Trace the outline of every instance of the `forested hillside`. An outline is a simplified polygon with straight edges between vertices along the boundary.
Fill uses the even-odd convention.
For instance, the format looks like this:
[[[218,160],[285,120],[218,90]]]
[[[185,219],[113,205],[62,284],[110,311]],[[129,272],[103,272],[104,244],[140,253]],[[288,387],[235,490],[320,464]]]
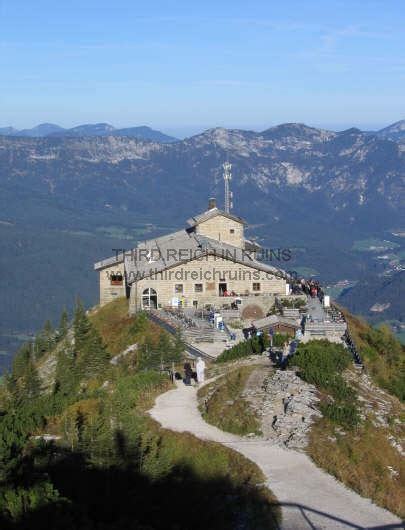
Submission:
[[[48,321],[34,343],[24,345],[16,355],[11,373],[5,378],[0,388],[0,523],[2,529],[48,528],[52,530],[162,529],[262,529],[275,528],[278,512],[272,505],[274,499],[263,485],[263,476],[258,468],[238,454],[214,443],[206,443],[186,434],[178,434],[162,430],[145,414],[155,396],[170,387],[169,377],[160,369],[180,362],[183,346],[181,336],[172,337],[150,322],[142,313],[134,317],[127,317],[126,300],[120,300],[87,315],[80,303],[76,307],[73,322],[69,324],[66,312],[62,313],[58,329],[54,331]],[[196,516],[196,506],[208,502],[211,510],[204,510]]]

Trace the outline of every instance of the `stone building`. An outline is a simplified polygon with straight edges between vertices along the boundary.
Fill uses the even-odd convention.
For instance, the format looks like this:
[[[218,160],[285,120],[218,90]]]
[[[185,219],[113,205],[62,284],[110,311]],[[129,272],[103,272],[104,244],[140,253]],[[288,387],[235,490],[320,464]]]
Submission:
[[[96,263],[95,268],[100,274],[100,304],[102,305],[118,297],[128,297],[131,314],[142,309],[155,309],[178,306],[200,308],[211,306],[219,309],[224,308],[238,307],[250,318],[261,318],[274,303],[274,295],[286,295],[288,277],[286,273],[280,269],[259,261],[257,257],[258,246],[245,238],[244,232],[246,224],[244,220],[232,214],[218,209],[214,199],[210,199],[207,211],[188,220],[188,227],[179,231],[140,243],[132,250]]]

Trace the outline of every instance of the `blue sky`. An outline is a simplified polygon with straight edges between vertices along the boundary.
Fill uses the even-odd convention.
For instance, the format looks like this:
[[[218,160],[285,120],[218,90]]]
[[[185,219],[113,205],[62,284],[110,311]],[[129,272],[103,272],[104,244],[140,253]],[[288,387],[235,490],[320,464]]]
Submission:
[[[180,136],[216,126],[262,129],[279,123],[294,121],[336,129],[357,126],[361,128],[381,127],[405,117],[405,2],[399,0],[245,1],[156,1],[52,0],[0,0],[0,126],[30,127],[40,122],[53,122],[68,127],[82,123],[106,121],[120,127],[146,124]]]

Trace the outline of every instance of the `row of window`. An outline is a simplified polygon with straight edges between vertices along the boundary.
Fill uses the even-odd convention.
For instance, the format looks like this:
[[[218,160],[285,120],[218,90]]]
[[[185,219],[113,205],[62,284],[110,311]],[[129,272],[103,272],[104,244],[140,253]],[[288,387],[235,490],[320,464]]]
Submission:
[[[123,277],[121,273],[116,274],[110,274],[110,281],[111,285],[123,285]],[[174,289],[175,294],[184,294],[184,284],[180,284],[175,284]],[[194,283],[194,293],[202,293],[204,290],[202,283]],[[252,287],[252,292],[261,292],[261,286],[260,282],[253,282]],[[227,284],[224,282],[219,284],[220,291],[228,293]],[[214,289],[214,284],[212,286]]]
[[[175,284],[174,289],[175,294],[183,294],[184,292],[184,284]],[[202,293],[203,291],[203,284],[201,283],[198,283],[194,284],[194,292],[197,293]],[[260,282],[254,282],[252,285],[252,291],[255,292],[260,292],[261,290],[261,286]],[[226,290],[226,284],[224,284],[224,290]]]

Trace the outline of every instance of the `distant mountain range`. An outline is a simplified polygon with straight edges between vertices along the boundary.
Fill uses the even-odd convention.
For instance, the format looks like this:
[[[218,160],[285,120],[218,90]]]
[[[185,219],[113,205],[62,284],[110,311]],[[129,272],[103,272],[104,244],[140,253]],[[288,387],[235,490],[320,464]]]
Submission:
[[[57,131],[40,138],[0,136],[0,186],[7,188],[6,195],[18,189],[31,189],[33,200],[38,193],[47,195],[53,200],[60,196],[66,204],[89,204],[93,207],[103,207],[106,202],[113,208],[137,208],[140,212],[152,198],[156,206],[169,197],[183,201],[189,196],[191,201],[187,206],[201,208],[202,198],[212,194],[222,195],[222,162],[227,159],[233,164],[233,184],[236,208],[250,214],[251,201],[267,207],[254,217],[269,219],[291,217],[291,210],[313,219],[322,214],[354,227],[389,226],[401,217],[405,194],[405,149],[403,144],[353,129],[336,133],[299,124],[282,124],[259,133],[234,129],[214,128],[182,141],[163,144],[141,139],[100,133],[107,130],[104,125],[92,129],[97,136],[83,135],[88,126],[75,127],[76,135],[68,136]],[[108,188],[108,184],[113,176],[115,188]],[[152,215],[161,215],[157,210]]]
[[[47,137],[82,137],[105,136],[121,136],[134,138],[161,143],[168,143],[177,141],[175,137],[170,136],[146,126],[142,126],[118,129],[111,125],[106,123],[90,124],[81,125],[68,129],[63,128],[55,124],[43,123],[30,129],[19,130],[12,127],[8,127],[0,128],[0,136],[30,137],[38,138]]]
[[[107,123],[85,124],[66,129],[55,124],[47,123],[42,123],[30,129],[19,130],[11,126],[0,128],[0,136],[35,137],[82,137],[105,136],[120,136],[129,137],[161,143],[169,143],[178,141],[178,139],[146,126],[141,126],[125,128],[117,128]],[[261,135],[266,138],[270,138],[275,134],[280,138],[290,135],[297,137],[297,134],[306,139],[318,136],[320,130],[315,128],[309,127],[303,124],[293,123],[286,123],[272,128],[262,132]],[[374,135],[380,138],[395,141],[405,141],[405,120],[401,120],[378,131],[366,131],[365,134]],[[363,132],[354,128],[350,131],[357,132]]]
[[[208,196],[216,196],[219,204],[223,203],[222,163],[227,160],[232,163],[232,190],[234,194],[234,211],[250,223],[249,236],[258,236],[258,242],[267,247],[292,249],[292,261],[273,264],[288,270],[295,270],[304,275],[316,275],[324,282],[334,283],[345,279],[357,281],[369,274],[387,274],[405,259],[405,143],[354,129],[334,132],[293,123],[276,126],[261,132],[215,128],[181,141],[165,143],[118,135],[84,136],[60,136],[56,130],[43,137],[0,136],[0,238],[2,245],[0,256],[0,288],[2,303],[0,307],[0,336],[35,329],[64,305],[71,307],[79,294],[87,305],[97,301],[97,282],[92,266],[95,261],[114,254],[113,248],[130,248],[136,241],[181,228],[188,217],[206,209]],[[356,250],[355,242],[369,238],[394,241],[390,251]],[[361,307],[368,308],[381,298],[373,295]],[[401,317],[390,312],[390,319]],[[386,258],[380,254],[396,254]]]

